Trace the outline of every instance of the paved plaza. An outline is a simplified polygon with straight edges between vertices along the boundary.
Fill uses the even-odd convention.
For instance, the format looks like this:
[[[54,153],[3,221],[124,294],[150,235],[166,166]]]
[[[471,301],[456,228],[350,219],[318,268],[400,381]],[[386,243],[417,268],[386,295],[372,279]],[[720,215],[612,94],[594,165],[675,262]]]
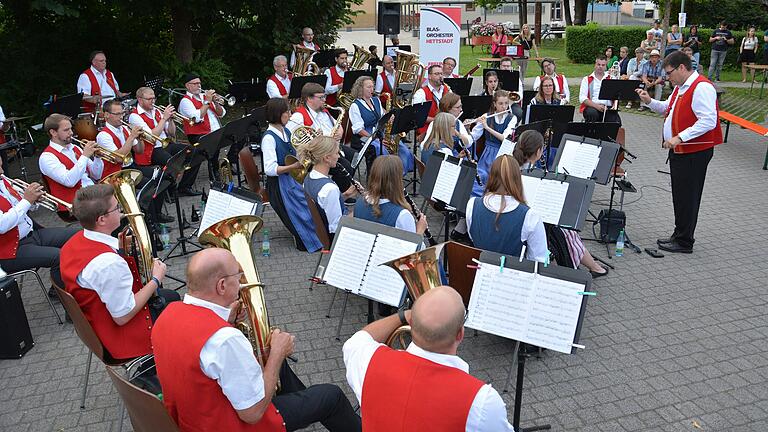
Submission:
[[[761,169],[767,142],[751,133],[732,126],[729,142],[717,147],[709,169],[693,254],[657,259],[625,249],[625,256],[609,260],[617,268],[593,283],[598,295],[589,299],[580,342],[587,348],[569,356],[549,351],[527,362],[522,409],[522,427],[550,423],[553,431],[768,431],[768,296],[765,289],[768,271],[763,241],[768,203],[768,172]],[[78,408],[88,352],[69,323],[59,325],[31,277],[23,281],[23,298],[36,346],[20,360],[0,360],[0,431],[117,431],[121,405],[103,366],[96,359],[92,368],[85,411]],[[288,233],[270,208],[263,215],[272,240],[272,257],[257,257],[258,269],[265,283],[271,321],[282,329],[295,334],[298,363],[291,365],[307,384],[332,382],[341,386],[353,402],[355,398],[346,383],[341,344],[333,338],[341,310],[340,300],[333,306],[330,319],[325,317],[333,293],[330,286],[307,290],[317,256],[295,251]],[[625,197],[628,236],[640,247],[655,247],[656,238],[670,235],[673,224],[669,176],[656,171],[665,169],[666,152],[660,149],[661,117],[622,113],[629,149],[639,158],[625,165],[629,179],[640,191]],[[469,363],[471,373],[502,390],[512,365],[512,341],[470,330],[458,353]],[[365,324],[365,300],[351,297],[342,329],[342,341]],[[609,188],[597,185],[591,209],[596,213],[607,204]],[[169,273],[182,279],[188,256],[169,260]],[[607,259],[605,247],[592,241],[586,244],[595,255]],[[36,216],[43,224],[58,225],[51,214],[41,210]],[[511,422],[514,386],[504,396]],[[439,224],[438,215],[432,212],[429,219],[435,232]],[[187,197],[182,200],[186,212],[196,200]],[[591,225],[587,225],[582,237],[592,238]],[[202,169],[198,189],[208,179]],[[127,416],[123,430],[131,429]]]

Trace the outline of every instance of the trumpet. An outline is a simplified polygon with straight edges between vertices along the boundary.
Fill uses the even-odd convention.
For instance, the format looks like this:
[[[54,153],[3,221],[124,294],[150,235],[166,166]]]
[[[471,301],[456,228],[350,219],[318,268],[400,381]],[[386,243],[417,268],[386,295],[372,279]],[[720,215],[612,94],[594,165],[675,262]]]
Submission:
[[[160,141],[163,148],[167,147],[171,140],[170,137],[162,138],[146,130],[142,129],[141,132],[140,139],[144,141],[149,144],[154,145],[156,141]],[[121,123],[125,126],[131,128],[135,126],[121,119]]]
[[[72,204],[55,197],[46,191],[38,201],[37,204],[51,211],[56,212],[58,211],[59,206],[63,207],[68,211],[72,211]],[[30,185],[22,180],[9,178],[4,175],[0,175],[4,179],[8,181],[15,189],[21,193]]]
[[[187,117],[180,113],[176,111],[174,111],[172,116],[174,121],[181,124],[186,123],[193,127],[197,122],[193,118]],[[153,107],[161,111],[165,111],[167,106],[153,104]]]
[[[122,166],[129,165],[134,161],[130,153],[123,155],[100,146],[97,144],[94,151],[94,156],[99,158],[107,162]],[[75,146],[77,146],[83,151],[87,141],[83,141],[73,137],[71,139]]]
[[[230,107],[234,106],[236,103],[236,97],[229,94],[222,96],[214,91],[212,98],[213,102],[217,104],[222,106],[226,105]]]

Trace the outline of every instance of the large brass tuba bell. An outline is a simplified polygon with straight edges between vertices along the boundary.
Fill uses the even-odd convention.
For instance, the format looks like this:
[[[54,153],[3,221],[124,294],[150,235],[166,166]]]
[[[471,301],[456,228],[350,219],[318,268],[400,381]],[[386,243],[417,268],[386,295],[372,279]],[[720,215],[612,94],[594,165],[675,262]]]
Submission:
[[[429,290],[442,285],[439,259],[441,251],[447,243],[443,243],[381,264],[393,268],[402,278],[413,302]],[[410,326],[401,326],[392,333],[385,343],[392,348],[403,349],[407,348],[407,338],[410,334],[411,330]]]
[[[295,61],[293,69],[294,76],[306,76],[320,73],[320,68],[316,63],[311,61],[312,58],[315,53],[313,49],[308,48],[298,44],[294,45],[293,46],[295,54]],[[310,74],[310,67],[312,68],[312,72]]]
[[[353,44],[354,50],[354,54],[348,70],[360,70],[365,69],[368,62],[372,57],[372,53],[359,45]],[[349,93],[340,93],[337,99],[340,106],[348,110],[351,105],[354,101],[354,97]]]
[[[263,223],[260,217],[249,215],[242,215],[228,218],[216,223],[200,234],[199,239],[202,245],[226,249],[232,253],[240,265],[243,273],[239,295],[241,305],[247,310],[247,318],[237,323],[237,328],[244,333],[251,343],[255,354],[262,367],[266,365],[269,352],[271,331],[264,293],[251,247],[253,234],[260,229]]]
[[[411,104],[412,100],[414,94],[421,84],[422,79],[426,70],[425,66],[419,63],[419,56],[411,52],[400,50],[395,50],[396,54],[396,67],[393,91],[395,91],[393,106],[397,108],[402,108]],[[412,84],[413,88],[408,97],[404,98],[397,96],[397,90],[401,84]]]

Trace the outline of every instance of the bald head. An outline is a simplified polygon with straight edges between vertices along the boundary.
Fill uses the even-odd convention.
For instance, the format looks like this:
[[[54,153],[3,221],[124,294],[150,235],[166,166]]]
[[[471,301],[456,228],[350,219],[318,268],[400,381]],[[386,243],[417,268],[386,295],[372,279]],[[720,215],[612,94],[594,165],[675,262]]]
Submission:
[[[451,354],[455,354],[458,345],[463,337],[463,327],[465,310],[462,299],[459,293],[449,286],[440,286],[426,292],[415,302],[411,312],[412,339],[419,347],[432,352]]]
[[[232,253],[225,249],[217,248],[207,248],[195,254],[190,260],[187,269],[186,274],[189,292],[194,296],[200,298],[208,299],[212,296],[216,295],[216,287],[220,279],[227,275],[231,275],[237,273],[240,267]]]

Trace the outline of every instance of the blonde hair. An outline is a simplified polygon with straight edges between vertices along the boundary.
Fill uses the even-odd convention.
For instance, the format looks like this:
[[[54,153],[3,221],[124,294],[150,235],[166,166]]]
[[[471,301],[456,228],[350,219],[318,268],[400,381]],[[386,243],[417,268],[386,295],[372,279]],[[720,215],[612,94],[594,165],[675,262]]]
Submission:
[[[350,93],[353,98],[357,99],[362,97],[364,84],[368,81],[374,81],[370,76],[360,76],[354,83]]]
[[[339,152],[339,143],[332,137],[322,135],[312,139],[308,144],[301,145],[296,149],[300,160],[309,160],[314,164],[320,163],[325,156]]]
[[[430,134],[425,141],[424,150],[432,148],[439,149],[442,143],[452,148],[453,142],[452,128],[455,128],[455,123],[456,119],[451,113],[441,112],[435,116]]]

